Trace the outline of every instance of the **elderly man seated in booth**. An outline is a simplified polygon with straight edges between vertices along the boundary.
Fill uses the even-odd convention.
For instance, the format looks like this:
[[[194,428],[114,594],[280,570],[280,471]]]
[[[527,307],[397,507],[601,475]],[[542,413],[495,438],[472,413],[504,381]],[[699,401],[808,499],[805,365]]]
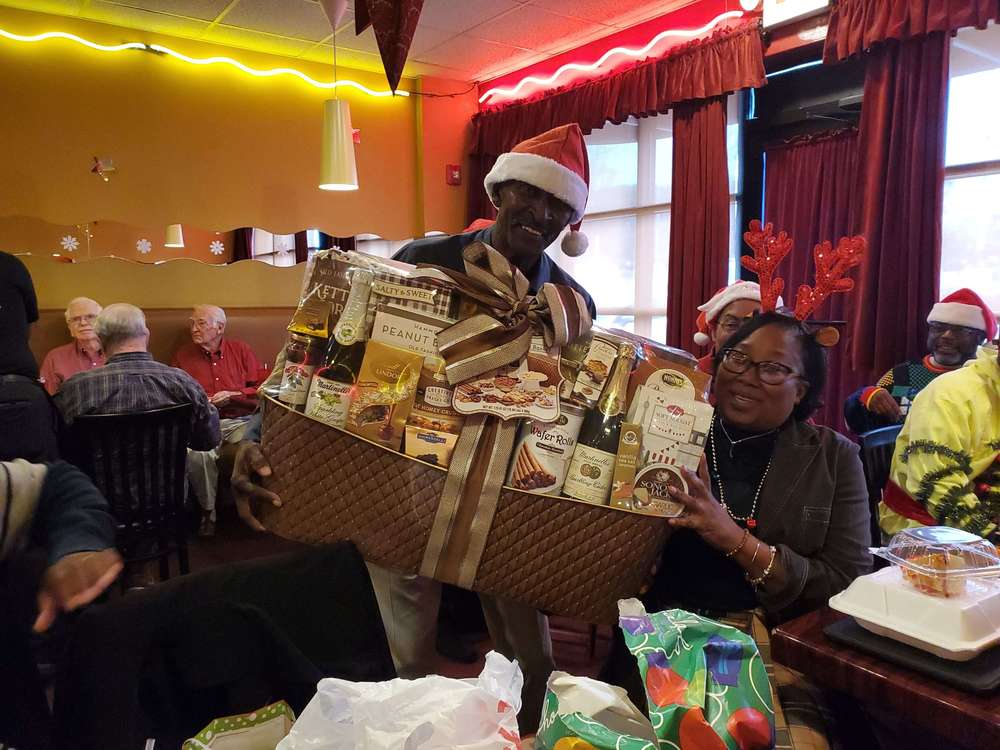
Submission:
[[[94,329],[94,322],[102,309],[101,305],[92,299],[85,297],[77,297],[70,301],[65,311],[65,318],[72,341],[51,350],[45,356],[40,371],[40,379],[49,395],[55,395],[67,379],[76,373],[90,370],[105,364],[105,355]]]
[[[262,365],[248,344],[225,335],[227,319],[223,308],[210,305],[194,306],[190,321],[191,343],[183,345],[175,354],[172,364],[186,372],[199,383],[212,404],[218,409],[220,415],[222,440],[209,451],[189,451],[188,462],[188,478],[202,510],[199,534],[206,537],[214,535],[216,516],[215,510],[219,475],[218,465],[222,444],[237,444],[243,437],[249,417],[257,408],[256,390]]]
[[[149,333],[142,310],[130,304],[120,303],[110,305],[99,313],[93,327],[108,358],[105,366],[73,375],[63,385],[54,400],[66,423],[70,426],[79,416],[133,413],[189,403],[193,406],[188,447],[197,450],[209,450],[220,443],[219,416],[202,389],[186,372],[155,361],[148,351]]]

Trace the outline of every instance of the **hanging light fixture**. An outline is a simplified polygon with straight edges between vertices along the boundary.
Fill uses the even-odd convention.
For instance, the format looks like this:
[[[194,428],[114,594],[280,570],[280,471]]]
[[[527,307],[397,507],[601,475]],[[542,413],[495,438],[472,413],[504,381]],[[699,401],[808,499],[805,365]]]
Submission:
[[[349,102],[342,100],[334,99],[324,102],[324,115],[321,166],[320,189],[332,191],[345,191],[359,189],[354,148],[353,128],[351,124]]]
[[[184,248],[185,246],[183,237],[182,224],[172,224],[167,226],[164,246],[170,248]]]
[[[349,102],[340,100],[335,89],[334,94],[335,98],[324,102],[324,116],[321,151],[321,169],[319,189],[331,191],[351,191],[359,188],[354,147],[354,131],[351,123]],[[334,79],[337,73],[336,50],[336,32],[333,39],[334,67]]]

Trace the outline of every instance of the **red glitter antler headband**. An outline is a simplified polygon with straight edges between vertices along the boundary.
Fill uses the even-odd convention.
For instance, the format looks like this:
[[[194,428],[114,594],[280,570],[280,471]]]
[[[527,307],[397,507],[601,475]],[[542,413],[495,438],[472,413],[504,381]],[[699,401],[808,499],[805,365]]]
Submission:
[[[812,314],[831,294],[848,292],[854,289],[854,281],[846,276],[848,271],[862,262],[867,246],[865,238],[861,236],[841,237],[834,250],[829,240],[817,244],[813,250],[815,265],[815,288],[803,283],[797,291],[794,314],[800,321]]]
[[[777,301],[784,289],[784,281],[781,277],[773,278],[773,271],[789,252],[793,243],[791,238],[782,230],[776,238],[773,233],[773,224],[767,223],[762,229],[759,221],[755,219],[750,222],[748,231],[744,233],[744,239],[753,251],[755,257],[741,256],[741,264],[758,275],[761,297],[761,306],[764,313],[776,310]]]
[[[863,236],[841,237],[834,250],[830,241],[821,242],[814,247],[815,275],[815,288],[803,283],[797,291],[794,315],[798,320],[804,320],[833,293],[851,291],[854,287],[853,280],[846,277],[847,271],[861,263],[867,247],[866,241]],[[784,278],[774,276],[775,269],[790,251],[794,241],[782,230],[775,237],[772,224],[768,223],[762,228],[759,220],[752,220],[743,238],[753,251],[753,257],[745,256],[741,257],[741,264],[758,275],[761,295],[761,305],[763,312],[774,311],[779,297],[784,289]]]

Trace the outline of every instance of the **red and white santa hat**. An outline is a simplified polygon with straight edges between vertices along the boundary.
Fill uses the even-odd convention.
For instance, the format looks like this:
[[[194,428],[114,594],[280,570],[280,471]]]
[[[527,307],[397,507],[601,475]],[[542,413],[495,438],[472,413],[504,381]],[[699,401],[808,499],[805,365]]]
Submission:
[[[933,306],[927,318],[927,323],[936,322],[979,329],[984,331],[988,340],[994,340],[997,335],[997,320],[995,314],[977,294],[968,288],[962,288],[948,295]]]
[[[551,194],[568,205],[572,210],[569,233],[564,236],[561,244],[563,252],[570,256],[579,256],[585,252],[588,244],[587,237],[578,230],[586,208],[589,191],[589,163],[582,132],[577,123],[557,127],[517,144],[511,151],[500,156],[483,182],[491,200],[496,205],[495,187],[511,179],[524,182]]]
[[[718,317],[727,306],[733,302],[746,299],[760,302],[761,298],[759,283],[741,280],[720,289],[705,303],[697,308],[700,312],[696,322],[698,330],[694,335],[695,343],[705,347],[712,343],[711,333],[715,326]],[[779,297],[777,304],[782,306],[782,301]]]

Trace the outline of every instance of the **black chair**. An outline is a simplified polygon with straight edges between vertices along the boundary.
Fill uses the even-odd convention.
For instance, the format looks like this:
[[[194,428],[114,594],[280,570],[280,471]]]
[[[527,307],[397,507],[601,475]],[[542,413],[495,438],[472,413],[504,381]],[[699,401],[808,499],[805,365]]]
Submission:
[[[72,427],[72,451],[76,465],[91,478],[106,498],[117,523],[117,545],[128,565],[155,559],[159,561],[160,580],[169,579],[169,555],[176,550],[181,576],[189,572],[184,511],[186,480],[186,459],[192,409],[191,403],[148,411],[116,415],[91,415],[77,418]]]
[[[860,435],[861,450],[860,454],[868,490],[871,515],[872,543],[876,545],[880,544],[881,532],[878,521],[878,507],[881,500],[883,491],[889,479],[890,467],[897,438],[903,425],[893,425],[887,427],[879,428]]]

